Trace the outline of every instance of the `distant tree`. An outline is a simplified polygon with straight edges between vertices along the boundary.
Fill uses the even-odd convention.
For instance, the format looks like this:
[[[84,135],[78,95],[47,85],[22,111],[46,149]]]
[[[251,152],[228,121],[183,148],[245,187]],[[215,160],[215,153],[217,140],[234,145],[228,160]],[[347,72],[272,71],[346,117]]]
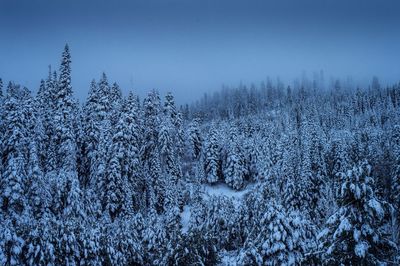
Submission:
[[[376,90],[380,89],[380,85],[378,77],[374,76],[372,80],[371,87],[372,90]]]

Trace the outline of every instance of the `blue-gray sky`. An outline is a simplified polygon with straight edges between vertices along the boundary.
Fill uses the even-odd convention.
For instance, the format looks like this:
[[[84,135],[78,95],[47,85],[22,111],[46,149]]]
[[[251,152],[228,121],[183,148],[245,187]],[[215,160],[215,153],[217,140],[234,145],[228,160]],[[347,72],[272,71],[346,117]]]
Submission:
[[[169,90],[174,92],[179,103],[195,100],[205,92],[219,89],[222,84],[234,85],[240,82],[260,82],[268,76],[279,76],[286,81],[299,76],[305,71],[312,76],[313,71],[324,70],[326,74],[342,77],[350,75],[356,80],[369,80],[374,74],[381,78],[382,83],[400,81],[400,0],[359,0],[277,0],[273,1],[245,0],[241,1],[233,0],[133,0],[129,1],[79,0],[0,0],[0,77],[7,81],[14,80],[34,90],[38,87],[40,79],[46,77],[48,65],[58,66],[64,43],[69,42],[72,55],[72,79],[75,95],[81,99],[85,99],[91,79],[99,77],[104,70],[112,81],[117,81],[125,91],[132,88],[141,95],[153,88],[159,89],[162,94]]]

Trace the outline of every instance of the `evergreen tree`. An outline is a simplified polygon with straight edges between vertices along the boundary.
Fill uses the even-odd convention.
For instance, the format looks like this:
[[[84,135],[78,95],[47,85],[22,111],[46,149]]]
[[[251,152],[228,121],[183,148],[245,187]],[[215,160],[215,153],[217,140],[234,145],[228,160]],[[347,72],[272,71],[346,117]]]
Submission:
[[[400,126],[396,125],[393,130],[392,135],[392,141],[391,145],[392,145],[394,161],[391,173],[391,201],[393,205],[394,209],[394,216],[397,228],[400,228]],[[395,238],[400,242],[400,233],[395,233]]]
[[[126,147],[128,147],[128,140],[126,132],[126,124],[122,117],[118,123],[114,136],[113,136],[111,149],[106,171],[103,193],[104,193],[103,199],[104,209],[111,218],[113,220],[120,215],[126,213],[130,213],[132,204],[128,195],[132,193],[128,184],[128,175],[127,152]]]
[[[160,100],[158,92],[152,90],[145,99],[143,109],[144,107],[144,126],[145,130],[144,135],[144,146],[142,152],[142,160],[144,163],[149,160],[153,153],[155,152],[158,145],[158,141],[160,121],[160,115],[159,117],[160,109]]]
[[[160,144],[160,151],[162,163],[163,167],[164,165],[165,173],[171,176],[172,178],[176,180],[179,176],[180,175],[177,168],[175,152],[172,138],[171,134],[172,128],[171,130],[172,126],[171,124],[168,120],[164,120],[161,124],[159,135],[158,143]]]
[[[97,169],[98,151],[100,139],[101,129],[101,121],[99,121],[99,115],[98,111],[99,107],[99,100],[100,96],[97,84],[95,80],[92,80],[90,88],[88,97],[84,107],[84,132],[85,130],[84,141],[85,145],[84,148],[84,158],[86,166],[86,179],[84,183],[84,187],[95,181],[97,176]]]
[[[40,168],[37,147],[36,142],[32,141],[29,145],[29,155],[28,170],[27,175],[29,179],[27,183],[27,195],[31,212],[35,219],[40,219],[48,210],[49,205],[50,201],[50,194],[46,185],[43,173]]]
[[[214,126],[212,127],[209,134],[209,138],[206,145],[205,151],[204,166],[206,177],[207,182],[211,184],[219,181],[220,177],[221,166],[220,163],[220,147],[218,143],[218,133]]]
[[[308,189],[310,188],[310,162],[309,157],[301,158],[300,140],[298,134],[293,131],[287,138],[285,143],[287,148],[284,152],[284,156],[280,170],[283,175],[283,179],[278,180],[278,186],[281,190],[285,207],[289,210],[310,210],[310,203],[311,201]]]
[[[4,97],[3,96],[3,82],[1,78],[0,79],[0,98]]]
[[[393,252],[394,245],[389,239],[385,232],[383,227],[386,217],[386,203],[381,201],[375,197],[374,185],[374,181],[371,175],[371,167],[365,162],[361,162],[350,170],[341,174],[341,185],[337,201],[339,208],[326,222],[326,227],[319,236],[320,240],[320,248],[323,250],[322,257],[325,262],[332,265],[341,264],[355,265],[362,264],[381,264],[389,261]]]
[[[71,66],[70,68],[71,58],[68,45],[66,45],[63,52],[60,69],[60,75],[58,85],[55,94],[56,110],[56,114],[54,118],[56,125],[56,137],[58,149],[57,158],[59,167],[68,172],[72,172],[76,171],[76,154],[77,150],[76,145],[76,138],[74,135],[74,109],[76,105],[72,95],[71,78]]]
[[[268,205],[266,212],[258,222],[258,230],[255,230],[246,241],[244,247],[240,252],[238,259],[238,263],[242,265],[300,265],[304,258],[304,254],[308,252],[312,246],[308,242],[312,236],[308,230],[307,222],[303,220],[300,214],[296,212],[292,213],[287,213],[282,206],[273,202]]]
[[[196,118],[189,126],[188,136],[189,138],[189,145],[192,156],[194,159],[198,159],[201,153],[202,149],[202,140],[199,126],[199,122]]]
[[[142,192],[145,188],[145,183],[141,171],[140,156],[139,152],[141,147],[141,119],[139,102],[139,98],[131,93],[130,93],[124,104],[123,111],[123,115],[126,126],[127,134],[127,138],[128,144],[126,148],[127,150],[127,174],[128,182],[130,187],[131,195],[131,199],[134,209],[137,210],[145,206],[143,197]]]
[[[111,126],[114,128],[118,122],[120,111],[121,113],[123,99],[122,98],[122,92],[118,84],[114,82],[110,90],[110,95],[111,111],[110,116],[111,122]]]
[[[9,219],[2,219],[0,225],[0,263],[3,265],[20,265],[24,263],[21,258],[24,242],[23,238],[16,233],[16,229],[13,224]]]
[[[54,227],[54,221],[51,216],[46,216],[48,217],[43,217],[38,220],[30,220],[29,228],[29,232],[25,238],[26,239],[22,250],[23,254],[23,259],[26,264],[31,265],[54,265],[56,260],[55,248],[56,238]]]
[[[6,125],[3,137],[2,154],[2,164],[4,168],[0,182],[1,200],[1,207],[4,212],[12,216],[20,216],[26,207],[25,191],[26,179],[26,168],[27,140],[28,136],[27,127],[27,122],[23,114],[22,101],[20,97],[21,92],[19,86],[10,83],[8,87],[7,93],[4,104],[4,125]]]
[[[224,173],[225,181],[228,185],[237,190],[243,188],[246,171],[244,163],[244,159],[238,142],[238,137],[237,132],[235,128],[231,128],[230,137],[228,144],[228,150],[225,168],[224,169]]]
[[[122,219],[118,219],[113,223],[109,224],[106,237],[107,237],[105,248],[107,256],[105,259],[105,264],[110,265],[143,265],[143,252],[141,244],[141,240],[137,228],[137,216],[129,216]]]

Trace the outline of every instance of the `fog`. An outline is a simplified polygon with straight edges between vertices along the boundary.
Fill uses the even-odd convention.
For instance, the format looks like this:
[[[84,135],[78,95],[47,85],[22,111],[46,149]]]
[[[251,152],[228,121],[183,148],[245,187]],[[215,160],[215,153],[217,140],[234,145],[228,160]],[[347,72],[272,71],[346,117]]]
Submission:
[[[172,91],[175,95],[178,103],[192,102],[207,92],[218,90],[222,84],[233,85],[240,83],[260,82],[268,76],[290,82],[304,73],[312,78],[313,72],[323,70],[327,77],[353,77],[356,83],[366,83],[375,75],[379,77],[382,84],[400,81],[400,2],[391,0],[383,1],[372,0],[360,1],[331,0],[281,1],[234,1],[230,0],[176,1],[167,0],[159,1],[42,1],[22,1],[0,0],[0,76],[4,81],[13,80],[36,91],[41,79],[46,77],[49,64],[57,68],[65,42],[70,45],[72,56],[72,82],[75,95],[81,100],[85,99],[92,78],[98,79],[103,71],[107,73],[110,80],[118,82],[125,91],[132,89],[142,95],[154,87],[161,92]]]

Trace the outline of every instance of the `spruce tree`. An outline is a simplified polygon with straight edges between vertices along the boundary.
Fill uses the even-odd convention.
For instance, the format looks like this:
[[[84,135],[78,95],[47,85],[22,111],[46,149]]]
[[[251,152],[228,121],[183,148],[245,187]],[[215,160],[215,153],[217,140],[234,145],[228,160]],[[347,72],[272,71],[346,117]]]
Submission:
[[[252,232],[246,241],[244,247],[240,252],[238,259],[238,263],[244,265],[298,265],[302,263],[304,256],[312,247],[309,242],[312,235],[306,220],[297,212],[289,213],[280,205],[273,201],[268,204],[266,211],[256,225],[258,228]]]
[[[107,165],[105,178],[103,186],[103,206],[108,216],[113,220],[120,215],[123,215],[131,212],[132,203],[130,201],[130,197],[128,197],[131,193],[127,177],[128,172],[127,155],[128,140],[127,136],[126,125],[124,119],[120,118],[114,135],[112,139],[112,143],[110,149],[109,157]]]
[[[364,161],[354,166],[352,169],[340,174],[341,180],[341,184],[338,195],[337,204],[340,208],[326,221],[326,226],[319,236],[321,253],[323,261],[330,265],[344,264],[349,265],[358,265],[365,264],[377,265],[391,261],[391,257],[395,246],[390,240],[383,226],[387,221],[387,204],[375,197],[374,181],[371,175],[371,167]]]
[[[141,139],[141,119],[139,98],[132,93],[131,92],[125,101],[123,108],[123,118],[125,122],[127,133],[127,140],[128,144],[126,148],[127,150],[127,177],[130,188],[131,193],[130,197],[133,205],[132,207],[136,210],[140,208],[144,208],[143,196],[141,193],[145,188],[145,184],[143,179],[143,175],[141,171],[140,157]]]
[[[160,151],[162,163],[164,169],[166,174],[170,176],[177,181],[177,179],[180,175],[177,168],[175,152],[172,136],[172,124],[167,120],[165,120],[161,123],[159,135],[158,142],[160,146]]]
[[[86,166],[86,182],[83,183],[86,186],[96,181],[97,173],[97,169],[98,151],[100,139],[101,129],[101,124],[99,120],[98,108],[100,95],[96,81],[92,80],[90,87],[89,94],[84,107],[84,128],[85,132],[84,141],[85,145],[84,148],[84,158]]]
[[[221,165],[220,160],[220,147],[218,141],[218,133],[215,127],[211,127],[209,134],[209,138],[206,145],[205,150],[204,166],[206,177],[207,182],[211,184],[218,182],[220,178]]]
[[[241,150],[239,146],[238,139],[237,131],[235,128],[231,128],[230,133],[230,139],[229,137],[227,156],[226,163],[224,169],[224,174],[225,182],[234,189],[239,190],[244,187],[244,181],[246,172],[243,155]]]
[[[0,79],[0,98],[4,97],[3,96],[3,82],[1,78]]]
[[[189,126],[188,134],[189,144],[190,151],[192,158],[197,159],[199,158],[202,150],[202,141],[200,128],[198,119],[194,119]]]
[[[153,90],[148,95],[144,100],[143,109],[144,107],[144,126],[145,130],[144,135],[144,146],[142,152],[142,159],[144,163],[150,159],[150,158],[156,150],[158,145],[158,140],[160,124],[160,100],[159,95],[157,91]]]
[[[22,99],[19,97],[21,92],[19,86],[10,83],[8,87],[7,93],[4,104],[4,123],[6,126],[3,136],[2,155],[2,165],[4,167],[0,183],[1,195],[1,206],[4,212],[12,216],[20,216],[26,207],[25,191],[26,181],[26,169],[27,140],[29,136],[27,130],[28,126],[23,114]]]
[[[390,198],[394,208],[394,216],[397,228],[400,228],[400,126],[396,125],[392,132],[391,143],[393,151],[393,165],[391,171],[391,196]],[[396,233],[395,238],[400,242],[400,233]]]
[[[76,105],[72,95],[71,78],[71,58],[68,45],[66,45],[62,54],[62,58],[60,68],[60,75],[57,88],[55,92],[56,114],[54,118],[56,125],[56,137],[58,149],[57,158],[59,167],[67,172],[76,172],[76,154],[77,150],[76,143],[76,138],[74,135],[74,124],[75,120],[74,113]]]
[[[118,122],[119,118],[119,115],[121,111],[123,102],[122,96],[122,92],[118,84],[114,82],[110,90],[110,98],[111,108],[110,112],[111,126],[115,127]]]

